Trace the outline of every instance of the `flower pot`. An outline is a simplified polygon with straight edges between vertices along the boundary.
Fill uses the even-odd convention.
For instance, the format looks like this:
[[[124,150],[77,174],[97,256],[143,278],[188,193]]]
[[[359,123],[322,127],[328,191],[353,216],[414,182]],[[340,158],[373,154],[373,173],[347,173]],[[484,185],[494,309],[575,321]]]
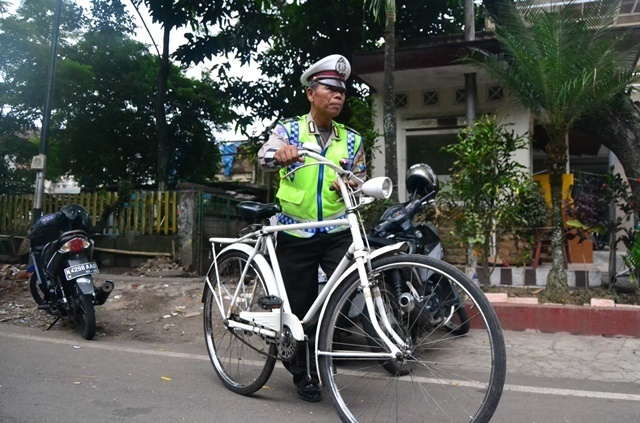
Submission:
[[[571,229],[567,235],[567,250],[568,256],[567,258],[569,263],[593,263],[593,242],[585,238],[581,238],[576,229]]]

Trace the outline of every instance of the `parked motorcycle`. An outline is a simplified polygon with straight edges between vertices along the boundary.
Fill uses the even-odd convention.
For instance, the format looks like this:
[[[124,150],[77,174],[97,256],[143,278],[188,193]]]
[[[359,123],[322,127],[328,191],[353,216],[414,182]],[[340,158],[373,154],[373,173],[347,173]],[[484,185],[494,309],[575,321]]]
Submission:
[[[468,313],[459,294],[448,280],[425,270],[416,275],[403,274],[395,269],[382,276],[379,288],[384,301],[389,302],[397,312],[395,316],[390,316],[393,324],[409,327],[406,335],[416,340],[424,334],[440,328],[454,335],[460,336],[466,334],[470,328]],[[425,164],[416,164],[409,168],[406,175],[406,185],[409,197],[407,202],[389,207],[373,227],[368,237],[369,244],[375,248],[402,241],[408,244],[408,253],[423,254],[436,259],[442,259],[443,251],[437,229],[430,223],[418,224],[413,221],[418,214],[434,203],[438,188],[438,180],[431,167]],[[398,368],[398,363],[389,363],[389,368],[384,367],[393,374],[409,374],[411,364],[405,364]],[[363,322],[363,329],[370,333],[376,333],[365,318]],[[369,344],[373,349],[380,348],[381,342],[372,337]]]
[[[99,288],[94,287],[92,275],[100,272],[93,256],[94,243],[87,234],[92,225],[91,219],[86,209],[78,205],[67,205],[55,213],[48,214],[40,218],[30,229],[27,236],[30,240],[30,258],[31,264],[27,271],[32,273],[30,281],[30,291],[39,308],[56,317],[49,329],[64,316],[75,320],[84,339],[91,339],[95,336],[96,324],[94,305],[103,305],[115,287],[113,281],[105,281]]]

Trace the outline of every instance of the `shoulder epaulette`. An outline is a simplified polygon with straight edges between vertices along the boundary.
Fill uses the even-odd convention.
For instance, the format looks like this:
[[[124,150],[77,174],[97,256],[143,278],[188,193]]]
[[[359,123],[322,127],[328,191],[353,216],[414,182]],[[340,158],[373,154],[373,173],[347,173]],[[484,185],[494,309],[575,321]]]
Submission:
[[[344,127],[347,131],[352,132],[359,136],[361,136],[361,134],[359,132],[352,128],[348,126],[341,124],[340,125]]]

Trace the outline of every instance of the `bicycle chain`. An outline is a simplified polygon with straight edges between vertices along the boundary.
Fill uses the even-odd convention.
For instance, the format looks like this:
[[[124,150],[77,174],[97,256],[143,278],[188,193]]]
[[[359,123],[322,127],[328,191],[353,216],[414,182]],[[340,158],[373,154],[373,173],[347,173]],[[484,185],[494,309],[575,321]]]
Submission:
[[[271,355],[262,351],[250,344],[241,337],[234,332],[236,331],[231,328],[227,327],[227,329],[231,334],[231,335],[235,337],[241,342],[256,352],[267,357],[268,358],[272,358],[279,359],[283,361],[289,361],[296,355],[292,355],[291,358],[287,358],[281,357],[278,355]],[[276,347],[278,347],[278,345],[276,342]]]

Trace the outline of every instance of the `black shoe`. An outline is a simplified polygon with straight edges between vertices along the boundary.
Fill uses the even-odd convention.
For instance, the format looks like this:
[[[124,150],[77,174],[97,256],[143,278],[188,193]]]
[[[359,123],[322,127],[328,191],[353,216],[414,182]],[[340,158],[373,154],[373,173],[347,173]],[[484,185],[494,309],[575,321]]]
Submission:
[[[297,391],[299,398],[305,401],[310,402],[318,402],[322,400],[321,390],[318,384],[312,383],[302,386],[298,386]]]

